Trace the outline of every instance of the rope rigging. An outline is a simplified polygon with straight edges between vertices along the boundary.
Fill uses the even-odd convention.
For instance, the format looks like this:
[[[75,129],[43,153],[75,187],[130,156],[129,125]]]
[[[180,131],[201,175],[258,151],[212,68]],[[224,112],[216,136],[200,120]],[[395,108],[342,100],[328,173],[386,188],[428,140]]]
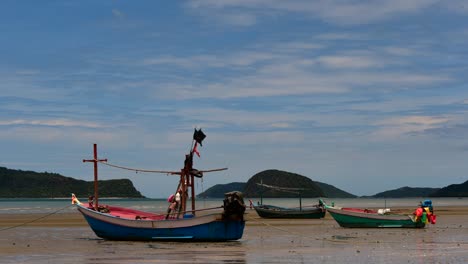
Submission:
[[[125,170],[135,171],[136,173],[140,172],[151,173],[162,173],[170,175],[179,175],[182,173],[179,171],[171,171],[159,170],[155,170],[141,169],[128,167],[112,164],[105,161],[100,161],[98,160],[97,162],[104,165],[111,167],[117,168]],[[207,172],[211,172],[227,170],[229,168],[218,168],[220,169],[200,170],[198,170],[196,171],[202,173]]]
[[[298,194],[302,191],[309,190],[305,188],[283,187],[275,186],[274,186],[261,183],[256,183],[257,185],[268,188],[275,190],[292,193]]]
[[[139,172],[154,173],[164,173],[170,175],[180,175],[180,172],[172,171],[155,170],[151,170],[143,169],[133,168],[122,166],[111,164],[107,162],[99,161],[97,161],[101,164],[111,167],[127,170],[134,171],[137,173]]]

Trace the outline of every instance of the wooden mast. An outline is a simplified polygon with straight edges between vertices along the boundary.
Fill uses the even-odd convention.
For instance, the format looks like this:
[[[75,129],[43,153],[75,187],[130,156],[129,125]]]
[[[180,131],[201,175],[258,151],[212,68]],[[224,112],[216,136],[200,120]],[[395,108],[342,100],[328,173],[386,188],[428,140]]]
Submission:
[[[83,162],[93,162],[94,164],[94,209],[97,210],[98,210],[98,167],[97,163],[100,162],[107,162],[107,159],[98,159],[97,154],[97,144],[93,144],[94,159],[91,160],[87,160],[83,159]]]
[[[191,196],[192,202],[192,214],[195,215],[195,195],[194,197],[195,192],[193,184],[193,174],[192,176],[191,172],[193,169],[193,144],[192,142],[192,146],[190,149],[190,153],[186,155],[185,156],[184,168],[181,171],[180,177],[180,181],[181,197],[182,208],[182,212],[186,212],[187,210],[187,206],[188,190],[189,186],[191,188],[190,192],[192,197]]]
[[[192,205],[192,215],[195,216],[195,197],[194,180],[194,175],[190,175],[190,180],[191,178],[190,183],[191,189]]]
[[[183,170],[182,169],[181,181],[183,188],[183,210],[185,213],[187,209],[186,202],[187,204],[188,192],[188,188],[190,188],[191,202],[191,207],[192,215],[195,215],[195,198],[194,179],[194,175],[191,173],[193,169],[193,163],[194,143],[192,140],[192,145],[190,149],[190,153],[186,156],[186,163]]]

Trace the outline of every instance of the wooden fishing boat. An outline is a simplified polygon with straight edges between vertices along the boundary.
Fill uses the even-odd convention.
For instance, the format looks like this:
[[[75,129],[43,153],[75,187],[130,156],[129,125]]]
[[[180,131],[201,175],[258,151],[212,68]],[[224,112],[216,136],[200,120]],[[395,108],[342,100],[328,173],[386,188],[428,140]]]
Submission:
[[[282,187],[269,185],[261,183],[257,183],[257,185],[268,188],[273,189],[280,191],[294,193],[299,194],[299,207],[283,207],[271,205],[267,205],[263,204],[263,198],[261,194],[261,201],[259,205],[253,206],[258,215],[263,218],[276,218],[299,219],[319,219],[325,217],[326,210],[319,200],[319,204],[310,206],[302,206],[302,202],[301,191],[304,191],[306,189],[300,188]]]
[[[323,207],[318,205],[310,207],[288,208],[270,205],[259,205],[257,206],[253,206],[259,216],[263,218],[278,218],[301,219],[315,219],[324,218],[326,211]]]
[[[417,215],[409,214],[398,214],[390,213],[390,210],[380,209],[379,210],[355,208],[347,208],[328,205],[322,202],[326,209],[335,220],[341,227],[362,228],[424,228],[428,221],[423,217],[418,217]],[[435,223],[435,215],[433,223]]]
[[[180,171],[165,171],[136,169],[109,164],[106,159],[97,159],[97,147],[94,143],[94,160],[83,160],[83,162],[94,162],[94,182],[95,192],[87,204],[81,203],[72,193],[72,201],[98,237],[111,240],[171,240],[194,241],[220,241],[237,240],[242,237],[245,224],[244,218],[245,206],[241,192],[234,191],[225,194],[223,204],[218,207],[195,210],[195,203],[194,177],[203,177],[204,173],[224,170],[228,168],[208,170],[197,170],[193,168],[193,153],[198,155],[197,146],[206,137],[201,130],[195,129],[194,136],[190,153],[186,155],[184,166]],[[108,205],[102,205],[98,204],[97,167],[98,163],[117,168],[142,172],[165,173],[169,175],[180,175],[179,183],[175,192],[168,201],[170,205],[167,212],[159,213],[147,212],[126,208]],[[191,192],[191,199],[192,207],[189,211],[186,206],[188,198],[189,188]]]

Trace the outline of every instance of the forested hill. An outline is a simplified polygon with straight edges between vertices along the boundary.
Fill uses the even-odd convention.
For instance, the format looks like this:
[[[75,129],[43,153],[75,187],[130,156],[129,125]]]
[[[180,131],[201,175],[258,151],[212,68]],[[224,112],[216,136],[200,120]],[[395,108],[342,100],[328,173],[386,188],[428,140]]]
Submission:
[[[357,196],[353,194],[347,192],[336,187],[335,186],[320,182],[316,181],[314,182],[318,184],[318,185],[323,191],[325,193],[325,197],[334,198],[356,198]]]
[[[232,182],[234,183],[222,184],[217,184],[209,188],[205,191],[197,195],[197,197],[202,198],[223,198],[225,194],[225,193],[233,191],[239,191],[243,192],[245,188],[246,183],[238,182]]]
[[[386,191],[378,193],[370,197],[381,198],[398,198],[417,197],[427,197],[431,195],[433,193],[439,190],[441,188],[435,188],[413,187],[409,187],[405,186],[397,189],[391,190]]]
[[[236,190],[243,192],[245,197],[260,197],[262,191],[263,197],[278,198],[291,197],[289,198],[297,197],[299,194],[267,190],[264,188],[259,187],[257,183],[263,182],[265,184],[283,187],[296,188],[306,188],[307,192],[302,193],[302,197],[317,197],[342,198],[353,198],[357,196],[337,188],[329,184],[313,181],[307,177],[298,174],[277,170],[266,170],[256,174],[249,179],[247,183],[238,182],[225,184],[219,184],[214,186],[199,194],[198,197],[223,198],[225,193]],[[384,198],[396,198],[419,197],[468,197],[468,181],[460,184],[455,184],[442,188],[405,187],[400,188],[383,192],[370,196],[363,196],[361,197]]]
[[[282,187],[297,188],[305,188],[301,195],[303,197],[322,197],[345,198],[351,198],[356,196],[339,189],[331,185],[319,182],[312,181],[310,178],[294,173],[273,169],[260,172],[252,176],[247,183],[235,182],[237,183],[219,184],[214,186],[199,194],[198,197],[204,197],[219,198],[224,196],[224,193],[236,190],[244,193],[245,197],[261,197],[259,196],[274,198],[299,197],[298,193],[285,192],[281,191],[269,190],[259,186],[256,184],[261,182],[265,184]]]
[[[440,189],[430,195],[432,197],[468,197],[468,181],[465,182],[460,184],[453,184]]]
[[[94,194],[94,185],[92,181],[78,180],[70,177],[66,177],[59,174],[46,172],[40,173],[32,171],[26,171],[10,169],[4,167],[0,167],[0,198],[47,198],[70,197],[72,192],[81,197]],[[144,196],[135,188],[130,180],[126,179],[118,179],[114,180],[107,180],[99,181],[99,193],[100,197],[144,198]]]

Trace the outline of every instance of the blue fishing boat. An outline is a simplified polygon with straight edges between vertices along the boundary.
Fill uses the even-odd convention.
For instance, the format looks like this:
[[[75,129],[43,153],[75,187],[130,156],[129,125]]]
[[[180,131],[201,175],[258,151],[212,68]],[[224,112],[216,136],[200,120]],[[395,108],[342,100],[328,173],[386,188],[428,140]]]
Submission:
[[[195,177],[200,178],[207,172],[226,170],[226,168],[207,170],[197,170],[193,168],[193,153],[198,155],[197,146],[206,137],[201,130],[195,129],[191,150],[185,157],[184,167],[179,171],[167,171],[135,169],[111,164],[105,159],[97,159],[97,147],[94,143],[94,160],[83,160],[83,162],[94,162],[94,196],[90,197],[87,204],[80,202],[74,194],[72,194],[72,203],[76,205],[77,209],[84,217],[97,236],[108,240],[166,240],[189,241],[220,241],[237,240],[242,238],[245,222],[244,218],[245,206],[242,193],[235,191],[226,193],[223,204],[218,207],[195,210],[195,196],[194,183]],[[162,213],[148,212],[109,205],[98,204],[98,179],[97,164],[104,164],[112,167],[140,172],[161,173],[180,176],[179,183],[174,194],[168,198],[169,206],[167,212]],[[189,191],[191,191],[191,209],[187,209],[187,204]]]

